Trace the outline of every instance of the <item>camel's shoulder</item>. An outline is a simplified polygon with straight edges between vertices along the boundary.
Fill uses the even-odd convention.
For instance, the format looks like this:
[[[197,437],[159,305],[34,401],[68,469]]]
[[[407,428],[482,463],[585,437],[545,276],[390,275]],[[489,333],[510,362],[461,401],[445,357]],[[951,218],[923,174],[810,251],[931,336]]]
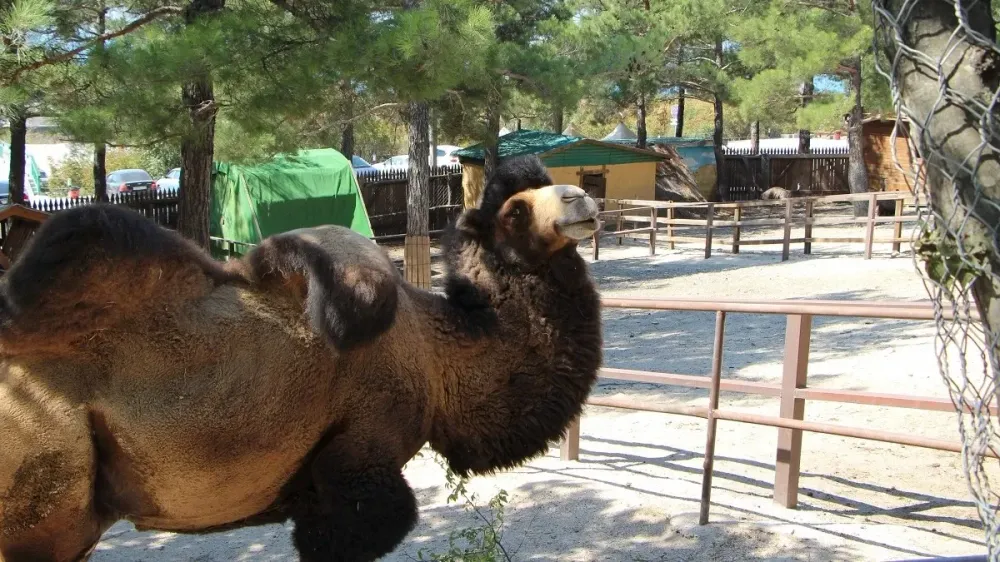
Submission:
[[[6,351],[33,347],[28,343],[63,342],[109,327],[123,318],[196,299],[208,293],[218,284],[236,280],[237,276],[177,233],[161,227],[134,211],[117,206],[97,204],[78,207],[57,213],[42,224],[18,259],[0,281],[0,338]]]
[[[339,351],[369,342],[389,329],[396,319],[399,286],[402,282],[399,272],[383,250],[370,240],[344,227],[336,226],[322,226],[291,231],[267,238],[242,260],[244,275],[266,290],[291,292],[301,300],[314,330],[325,337]]]

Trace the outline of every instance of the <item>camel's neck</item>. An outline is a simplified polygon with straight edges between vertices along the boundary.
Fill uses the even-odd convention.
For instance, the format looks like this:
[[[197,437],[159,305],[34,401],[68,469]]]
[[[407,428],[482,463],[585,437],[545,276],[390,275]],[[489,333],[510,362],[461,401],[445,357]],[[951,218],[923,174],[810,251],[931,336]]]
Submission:
[[[578,414],[594,382],[601,359],[602,339],[598,296],[583,261],[573,247],[559,252],[546,266],[529,273],[484,262],[467,255],[465,263],[451,263],[447,296],[437,301],[433,314],[439,318],[436,324],[444,337],[440,341],[459,339],[464,345],[450,345],[439,352],[444,394],[436,415],[431,445],[447,458],[456,472],[482,472],[511,467],[548,449],[548,443],[559,438],[568,424]]]

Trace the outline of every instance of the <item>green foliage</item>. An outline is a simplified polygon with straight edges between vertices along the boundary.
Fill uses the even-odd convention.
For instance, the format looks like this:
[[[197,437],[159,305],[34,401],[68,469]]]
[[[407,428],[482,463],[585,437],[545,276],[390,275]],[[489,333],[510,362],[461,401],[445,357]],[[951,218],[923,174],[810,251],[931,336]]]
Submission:
[[[449,535],[447,552],[433,554],[425,549],[418,550],[417,560],[439,562],[493,562],[510,561],[511,557],[503,545],[503,539],[505,523],[505,509],[510,497],[505,490],[501,490],[487,501],[485,505],[481,505],[476,494],[467,489],[468,480],[455,474],[441,457],[435,453],[434,461],[446,471],[446,489],[449,490],[448,504],[463,500],[466,511],[474,517],[477,525],[453,531]]]

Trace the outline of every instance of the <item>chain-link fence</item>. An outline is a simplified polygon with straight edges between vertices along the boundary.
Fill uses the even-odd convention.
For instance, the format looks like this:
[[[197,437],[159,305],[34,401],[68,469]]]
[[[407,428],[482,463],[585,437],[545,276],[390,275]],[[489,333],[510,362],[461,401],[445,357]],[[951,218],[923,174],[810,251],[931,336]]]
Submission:
[[[919,199],[923,201],[921,226],[914,241],[914,253],[937,312],[937,352],[939,366],[958,413],[965,473],[985,528],[989,560],[1000,560],[1000,520],[997,509],[998,497],[990,483],[990,476],[1000,475],[1000,465],[995,457],[1000,443],[990,408],[997,405],[1000,356],[1000,245],[997,238],[1000,225],[1000,54],[989,0],[874,0],[875,24],[875,55],[880,73],[890,80],[898,115],[895,134],[908,136],[915,165],[908,171]]]

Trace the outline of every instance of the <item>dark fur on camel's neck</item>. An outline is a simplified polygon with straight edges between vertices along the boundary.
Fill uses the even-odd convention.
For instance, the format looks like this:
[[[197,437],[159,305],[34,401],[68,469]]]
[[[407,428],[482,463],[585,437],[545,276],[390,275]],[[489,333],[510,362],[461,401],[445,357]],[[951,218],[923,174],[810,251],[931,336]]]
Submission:
[[[449,402],[435,424],[430,444],[446,457],[452,469],[460,474],[485,473],[518,465],[546,451],[578,415],[594,383],[603,356],[599,296],[574,242],[546,256],[536,255],[534,240],[498,240],[495,234],[496,217],[506,199],[522,191],[552,184],[550,177],[536,157],[506,161],[487,185],[480,208],[466,211],[446,238],[445,255],[448,270],[444,307],[451,322],[488,352],[455,359],[445,377]]]

